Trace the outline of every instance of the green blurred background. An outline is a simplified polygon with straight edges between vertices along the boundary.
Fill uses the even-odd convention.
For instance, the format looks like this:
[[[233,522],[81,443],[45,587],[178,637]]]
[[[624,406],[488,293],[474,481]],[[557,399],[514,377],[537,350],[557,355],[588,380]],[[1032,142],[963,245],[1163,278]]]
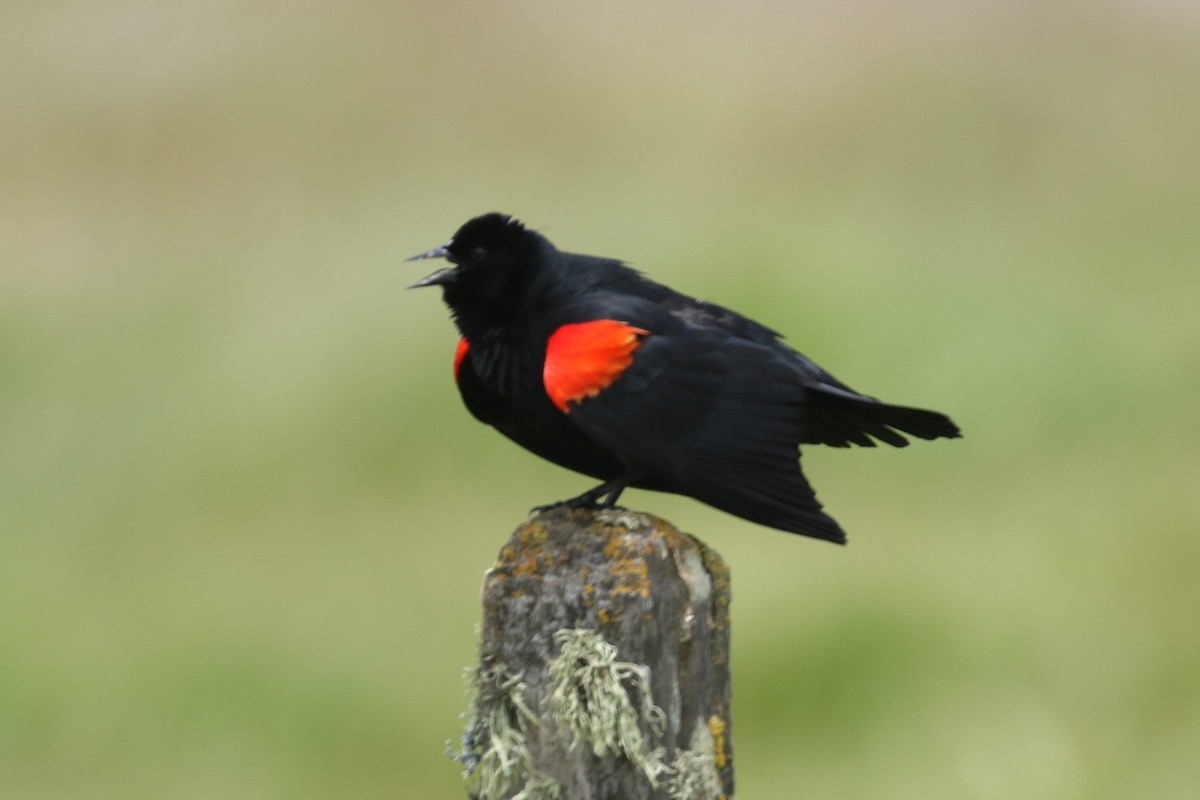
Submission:
[[[844,380],[873,395],[950,411],[968,438],[893,451],[808,451],[806,469],[853,541],[847,550],[759,528],[684,499],[634,492],[624,499],[701,536],[731,563],[734,581],[734,729],[741,798],[1193,798],[1200,778],[1200,457],[1200,12],[1187,2],[639,3],[289,3],[7,0],[0,18],[0,796],[16,798],[462,798],[457,767],[441,755],[465,705],[460,670],[473,660],[481,574],[529,506],[578,493],[589,481],[539,461],[468,418],[449,377],[456,335],[436,294],[403,291],[422,269],[400,259],[444,240],[465,218],[491,209],[515,213],[567,249],[623,257],[668,283],[759,317]]]

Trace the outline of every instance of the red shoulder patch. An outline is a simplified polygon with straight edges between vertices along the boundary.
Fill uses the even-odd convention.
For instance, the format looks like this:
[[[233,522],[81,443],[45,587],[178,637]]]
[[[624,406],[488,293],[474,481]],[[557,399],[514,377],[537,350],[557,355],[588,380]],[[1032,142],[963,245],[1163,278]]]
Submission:
[[[565,413],[569,411],[569,404],[597,394],[617,379],[633,362],[633,353],[641,344],[640,337],[650,335],[647,331],[616,320],[603,319],[587,322],[562,325],[549,337],[543,371],[543,381],[547,394],[557,407]]]
[[[462,337],[458,343],[454,357],[453,366],[453,372],[456,383],[459,382],[459,374],[462,363],[469,351],[469,344],[466,338]]]

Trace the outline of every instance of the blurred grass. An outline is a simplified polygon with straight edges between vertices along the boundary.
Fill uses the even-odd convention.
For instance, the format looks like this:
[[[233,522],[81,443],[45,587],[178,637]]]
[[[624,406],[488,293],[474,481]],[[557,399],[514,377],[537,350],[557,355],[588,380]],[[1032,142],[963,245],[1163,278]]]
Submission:
[[[416,275],[398,260],[442,240],[466,217],[494,208],[516,213],[569,249],[624,257],[677,287],[756,315],[864,392],[953,412],[968,438],[899,452],[806,452],[806,468],[853,540],[846,551],[758,529],[683,499],[633,493],[627,500],[703,536],[732,563],[735,585],[735,728],[740,797],[1183,798],[1194,792],[1200,736],[1197,519],[1200,253],[1200,61],[1197,13],[1179,4],[860,4],[833,6],[686,4],[292,4],[287,11],[224,3],[100,2],[8,3],[0,13],[0,272],[0,788],[10,797],[461,797],[455,767],[439,755],[464,704],[458,670],[472,660],[479,576],[527,506],[580,491],[580,480],[519,451],[466,417],[448,376],[455,335],[437,298],[401,290]]]

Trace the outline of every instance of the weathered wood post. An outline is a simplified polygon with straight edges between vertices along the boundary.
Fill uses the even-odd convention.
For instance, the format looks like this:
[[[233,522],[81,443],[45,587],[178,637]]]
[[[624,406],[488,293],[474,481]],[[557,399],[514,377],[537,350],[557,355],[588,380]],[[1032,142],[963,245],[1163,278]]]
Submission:
[[[716,800],[733,796],[729,658],[729,575],[718,554],[659,518],[622,509],[584,510],[553,509],[519,526],[484,579],[480,659],[460,759],[467,769],[468,795],[479,800],[667,800]]]

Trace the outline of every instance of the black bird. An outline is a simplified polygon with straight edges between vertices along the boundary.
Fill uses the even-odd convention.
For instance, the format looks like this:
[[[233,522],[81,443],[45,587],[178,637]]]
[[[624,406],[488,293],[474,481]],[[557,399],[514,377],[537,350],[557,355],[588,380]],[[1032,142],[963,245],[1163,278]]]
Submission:
[[[799,466],[799,444],[875,447],[875,439],[899,448],[908,444],[905,434],[924,439],[957,438],[961,431],[945,414],[886,403],[856,392],[783,342],[779,333],[723,307],[689,297],[650,280],[617,260],[558,251],[545,237],[505,214],[491,213],[469,220],[444,244],[410,259],[444,258],[452,264],[421,279],[411,288],[439,285],[461,335],[454,360],[454,375],[465,404],[473,415],[540,457],[603,481],[595,489],[552,506],[613,506],[626,486],[683,494],[752,522],[837,543],[846,542],[842,528],[824,512]]]

